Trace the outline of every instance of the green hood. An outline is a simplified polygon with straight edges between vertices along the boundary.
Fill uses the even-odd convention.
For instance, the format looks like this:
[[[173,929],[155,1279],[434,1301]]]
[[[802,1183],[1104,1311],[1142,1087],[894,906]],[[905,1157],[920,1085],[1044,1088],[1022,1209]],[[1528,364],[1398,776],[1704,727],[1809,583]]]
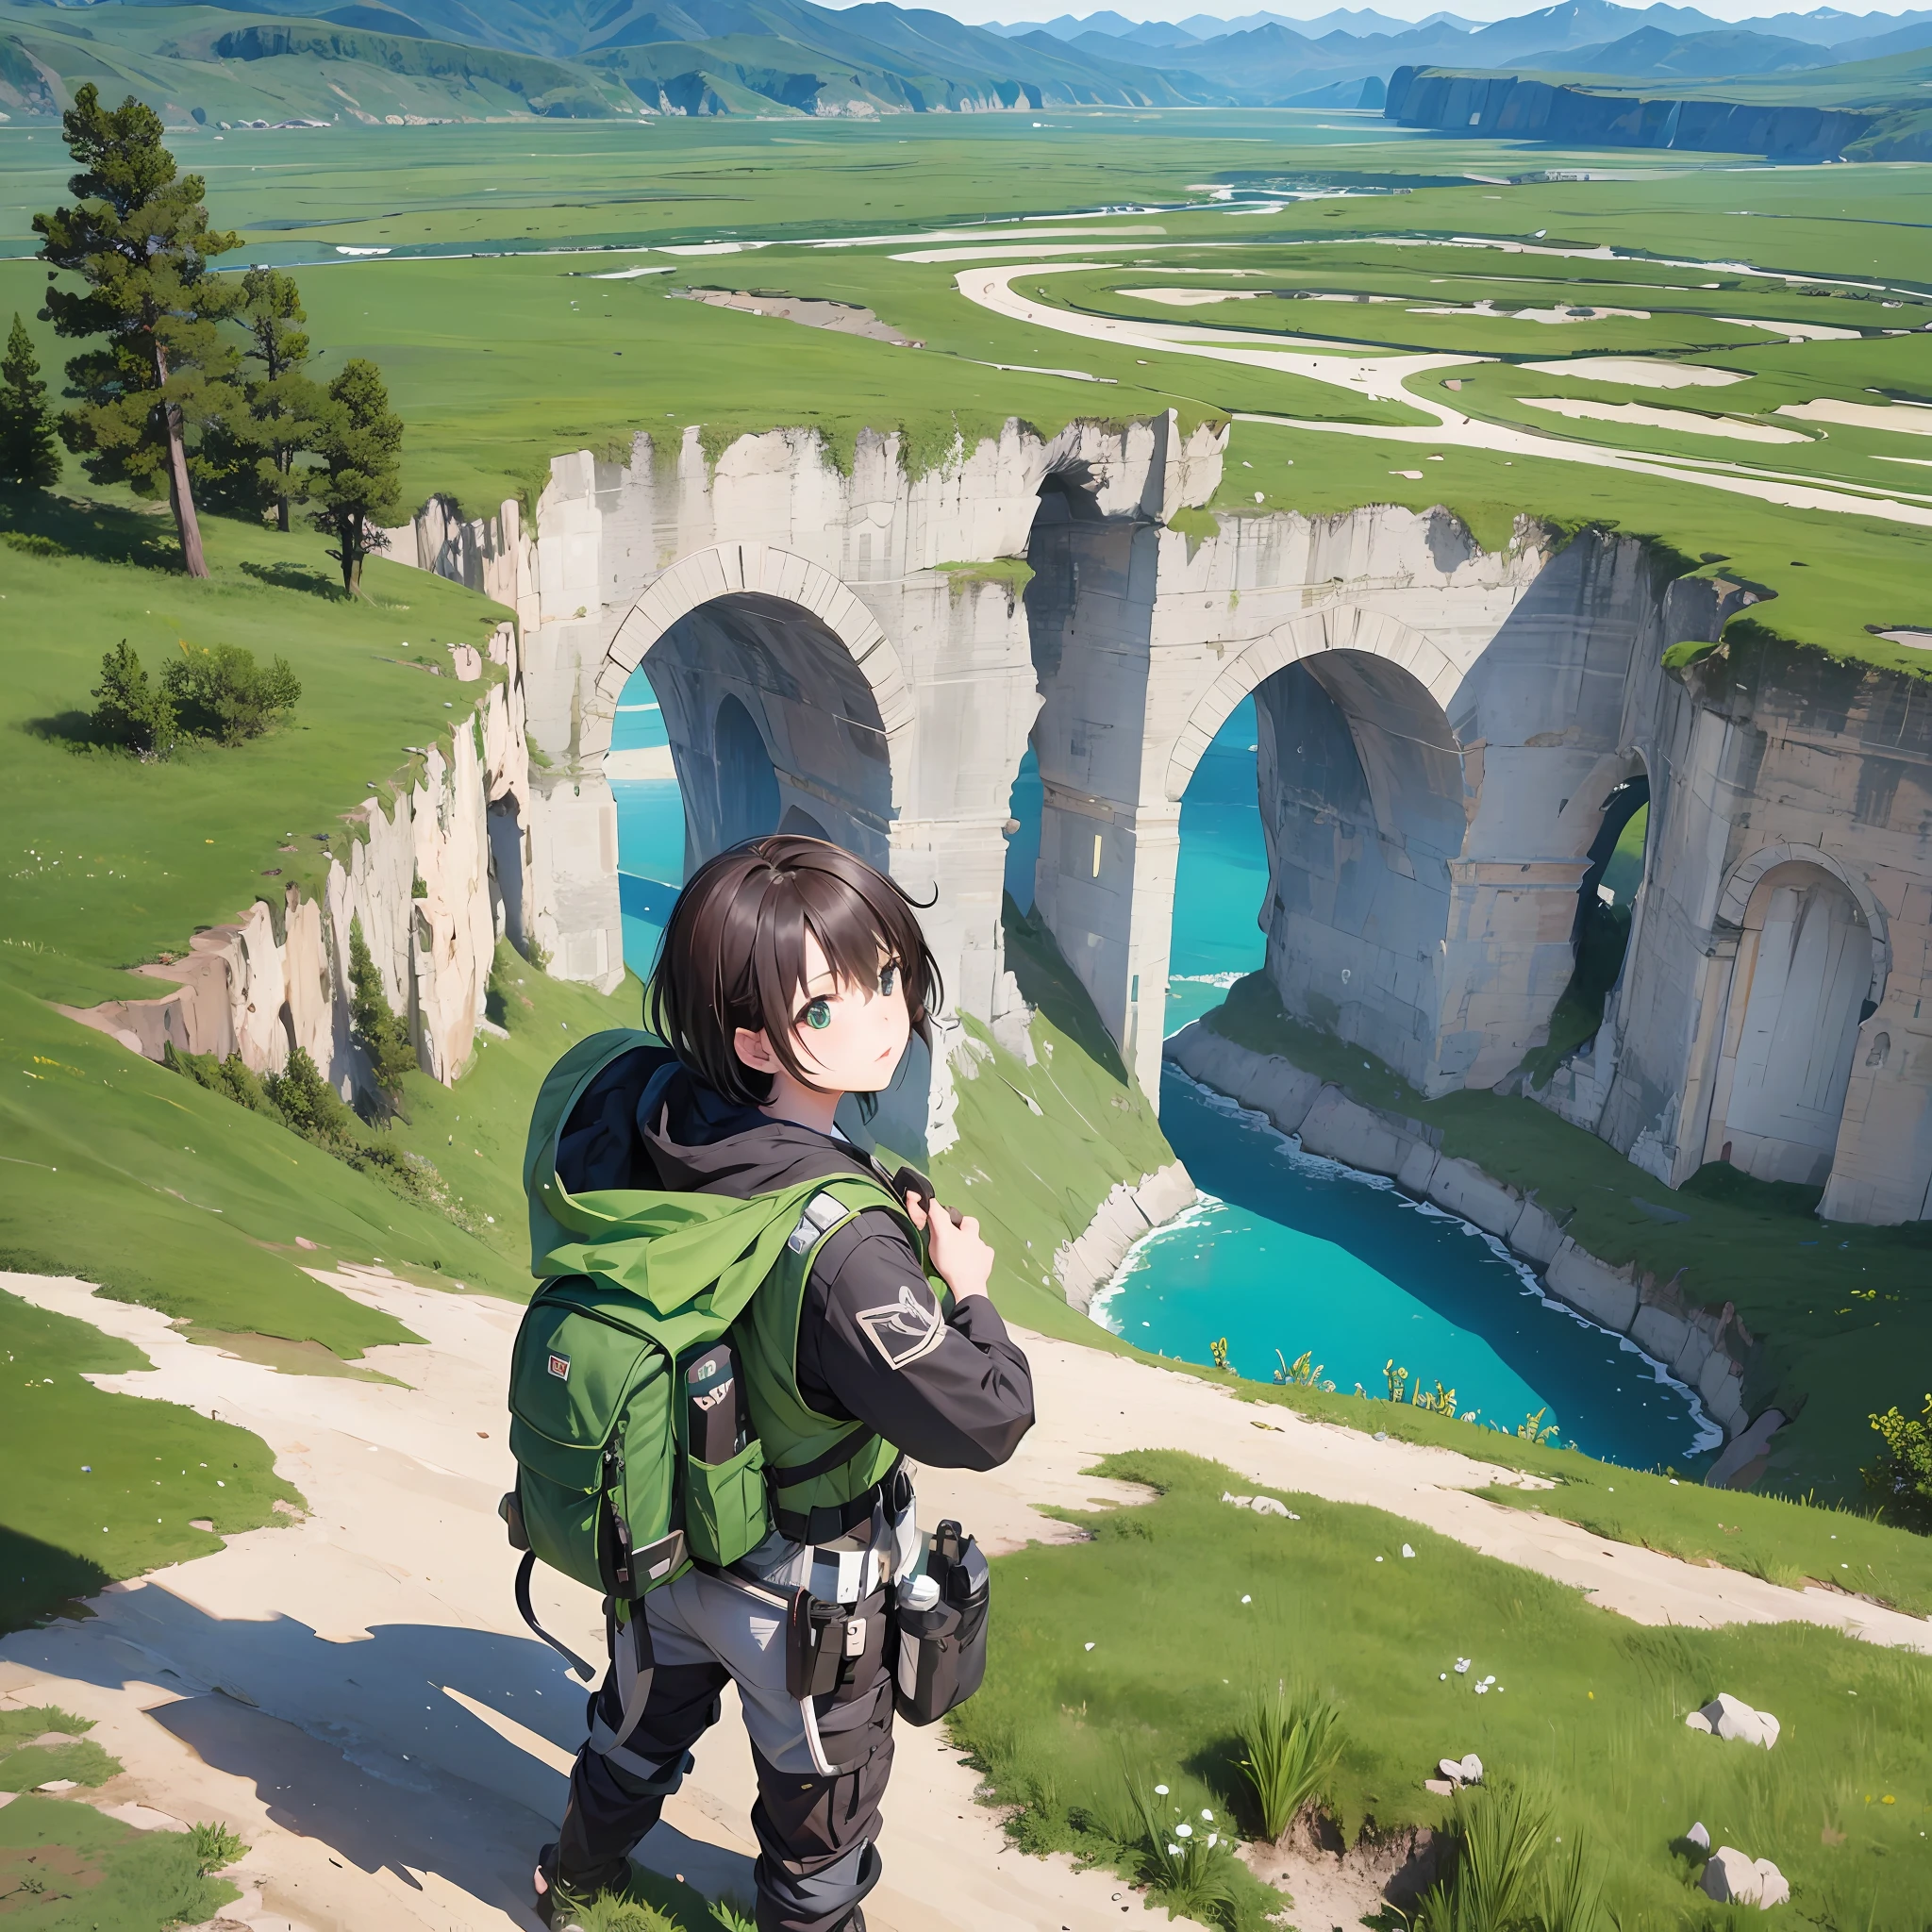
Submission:
[[[535,1106],[525,1164],[525,1182],[530,1211],[533,1274],[540,1279],[589,1274],[619,1286],[664,1317],[673,1316],[701,1297],[720,1319],[731,1320],[771,1273],[807,1204],[825,1184],[820,1179],[744,1199],[700,1192],[617,1190],[573,1195],[557,1178],[557,1146],[562,1128],[587,1087],[615,1059],[641,1047],[663,1044],[647,1032],[619,1029],[592,1035],[571,1049],[546,1076]]]

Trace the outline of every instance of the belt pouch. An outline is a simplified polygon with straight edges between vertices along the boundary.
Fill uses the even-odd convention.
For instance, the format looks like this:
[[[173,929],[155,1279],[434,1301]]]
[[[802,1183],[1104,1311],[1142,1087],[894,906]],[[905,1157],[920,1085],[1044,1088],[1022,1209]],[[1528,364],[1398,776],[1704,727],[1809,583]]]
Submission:
[[[896,1711],[906,1722],[918,1727],[933,1723],[977,1692],[984,1675],[990,1591],[990,1571],[973,1538],[963,1535],[958,1523],[947,1521],[936,1531],[923,1574],[895,1589],[894,1621],[899,1638],[894,1674]]]
[[[787,1694],[801,1701],[827,1694],[838,1688],[845,1659],[847,1614],[841,1605],[823,1603],[803,1589],[793,1591],[787,1613]]]

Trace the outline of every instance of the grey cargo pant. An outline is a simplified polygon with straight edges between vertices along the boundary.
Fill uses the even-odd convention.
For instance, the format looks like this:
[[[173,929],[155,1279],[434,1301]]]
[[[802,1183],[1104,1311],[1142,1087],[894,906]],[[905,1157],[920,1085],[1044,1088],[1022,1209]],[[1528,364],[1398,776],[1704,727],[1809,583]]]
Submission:
[[[786,1693],[784,1604],[726,1580],[694,1571],[649,1595],[649,1639],[655,1659],[647,1688],[640,1684],[632,1630],[615,1628],[611,1667],[590,1703],[591,1736],[575,1763],[558,1852],[558,1880],[568,1889],[603,1881],[658,1820],[664,1801],[682,1784],[691,1748],[721,1715],[720,1694],[728,1680],[737,1684],[760,1790],[751,1819],[760,1851],[755,1866],[758,1932],[839,1932],[878,1879],[881,1867],[874,1844],[892,1757],[892,1685],[885,1658],[885,1591],[877,1590],[851,1607],[865,1620],[864,1642],[846,1685],[804,1704]],[[627,1697],[634,1708],[641,1692],[641,1713],[627,1737],[617,1742]]]

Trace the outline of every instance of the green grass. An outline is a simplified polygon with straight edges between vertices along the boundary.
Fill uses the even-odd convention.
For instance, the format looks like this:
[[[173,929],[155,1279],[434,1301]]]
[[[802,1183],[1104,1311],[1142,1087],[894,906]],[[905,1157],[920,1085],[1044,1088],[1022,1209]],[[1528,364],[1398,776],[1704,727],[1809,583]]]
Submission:
[[[137,1830],[86,1806],[56,1798],[25,1795],[0,1810],[0,1908],[11,1932],[154,1932],[178,1924],[206,1922],[242,1894],[227,1880],[201,1874],[193,1837],[190,1833]]]
[[[1024,1807],[1009,1828],[1029,1849],[1074,1849],[1111,1863],[1124,1832],[1124,1772],[1171,1784],[1177,1801],[1256,1825],[1235,1765],[1243,1703],[1283,1676],[1305,1679],[1341,1704],[1343,1754],[1333,1786],[1336,1819],[1348,1838],[1445,1821],[1451,1807],[1421,1790],[1440,1756],[1477,1752],[1491,1777],[1553,1781],[1560,1835],[1585,1830],[1607,1868],[1607,1901],[1628,1932],[1725,1925],[1670,1847],[1696,1818],[1723,1843],[1774,1857],[1792,1882],[1794,1923],[1919,1932],[1932,1873],[1932,1661],[1798,1624],[1699,1630],[1642,1627],[1592,1607],[1575,1591],[1484,1556],[1383,1511],[1277,1491],[1302,1520],[1261,1519],[1220,1505],[1223,1490],[1251,1492],[1253,1482],[1176,1450],[1108,1457],[1094,1474],[1148,1483],[1162,1493],[1149,1505],[1076,1517],[1092,1540],[999,1557],[988,1687],[953,1719],[954,1735],[987,1774],[995,1801]],[[1682,1717],[1721,1689],[1777,1714],[1785,1729],[1773,1754],[1691,1734]],[[1477,1698],[1473,1685],[1492,1674],[1500,1688]],[[1240,1923],[1260,1923],[1251,1898]]]
[[[1860,1495],[1858,1471],[1876,1449],[1865,1418],[1895,1402],[1916,1412],[1932,1351],[1932,1306],[1922,1292],[1932,1232],[1924,1223],[1894,1228],[1840,1225],[1815,1219],[1816,1192],[1754,1182],[1720,1166],[1708,1166],[1669,1200],[1687,1221],[1659,1224],[1635,1204],[1657,1201],[1662,1186],[1593,1136],[1560,1121],[1534,1101],[1472,1091],[1428,1101],[1369,1053],[1286,1017],[1266,979],[1257,974],[1239,983],[1205,1024],[1257,1052],[1279,1054],[1341,1087],[1357,1101],[1418,1119],[1442,1131],[1442,1150],[1538,1198],[1584,1249],[1617,1267],[1631,1261],[1665,1281],[1676,1276],[1688,1300],[1713,1307],[1731,1301],[1758,1342],[1746,1363],[1745,1396],[1752,1412],[1773,1404],[1793,1419],[1774,1441],[1766,1481],[1780,1491],[1840,1502]]]
[[[223,1536],[277,1522],[276,1501],[300,1505],[298,1492],[275,1475],[267,1447],[251,1433],[176,1404],[97,1389],[85,1377],[149,1369],[142,1352],[85,1324],[0,1291],[0,1351],[8,1392],[0,1407],[0,1464],[9,1474],[0,1505],[0,1630],[20,1627],[112,1581],[217,1551]],[[191,1526],[197,1519],[214,1524],[213,1534]]]
[[[530,1117],[543,1077],[575,1041],[600,1030],[641,1025],[642,987],[632,974],[608,997],[585,984],[557,980],[538,972],[505,941],[497,948],[488,1016],[509,1033],[508,1041],[479,1031],[471,1062],[453,1087],[445,1088],[426,1075],[412,1073],[404,1082],[408,1119],[396,1121],[388,1132],[397,1144],[431,1161],[494,1265],[470,1285],[524,1300],[532,1290],[523,1163]]]
[[[42,557],[0,544],[0,595],[8,675],[0,683],[0,866],[7,879],[8,912],[0,974],[45,997],[83,1006],[107,997],[155,997],[166,988],[127,978],[120,969],[184,952],[199,925],[238,918],[258,896],[278,908],[290,884],[316,895],[331,845],[345,854],[352,832],[344,816],[375,791],[388,795],[421,766],[408,747],[444,740],[474,709],[479,687],[455,682],[446,644],[481,641],[508,611],[447,581],[380,560],[368,566],[366,601],[344,601],[318,537],[258,531],[223,518],[203,520],[212,575],[200,582],[179,573],[171,518],[110,500],[0,491],[0,529],[48,534],[67,554]],[[180,644],[233,644],[288,658],[304,689],[292,724],[242,747],[194,746],[158,765],[75,742],[104,652],[125,637],[154,675]]]
[[[1052,1273],[1052,1256],[1061,1244],[1082,1233],[1116,1183],[1134,1183],[1174,1158],[1159,1128],[1156,1108],[1129,1077],[1085,992],[1041,927],[1016,916],[1008,901],[1007,959],[1036,1012],[1031,1027],[1037,1063],[1031,1067],[995,1044],[977,1021],[965,1022],[977,1048],[975,1059],[956,1063],[958,1143],[934,1158],[929,1169],[941,1197],[978,1218],[998,1257],[992,1292],[1003,1313],[1035,1329],[1092,1346],[1126,1353],[1126,1346],[1069,1305]]]

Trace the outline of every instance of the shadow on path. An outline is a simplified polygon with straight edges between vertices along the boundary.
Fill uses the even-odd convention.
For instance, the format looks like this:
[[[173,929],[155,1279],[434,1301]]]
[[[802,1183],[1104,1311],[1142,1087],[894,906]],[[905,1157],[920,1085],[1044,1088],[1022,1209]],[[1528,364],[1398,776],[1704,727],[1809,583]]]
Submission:
[[[332,1641],[296,1619],[220,1620],[152,1582],[146,1588],[98,1598],[92,1622],[16,1634],[5,1643],[8,1658],[110,1689],[149,1682],[180,1694],[148,1714],[212,1768],[250,1780],[277,1825],[324,1843],[341,1859],[372,1874],[385,1868],[414,1888],[417,1873],[433,1873],[524,1924],[530,1923],[530,1870],[564,1807],[566,1776],[446,1694],[453,1690],[571,1755],[585,1737],[584,1692],[541,1642],[473,1628],[420,1624],[378,1624],[365,1640]],[[680,1874],[706,1894],[751,1894],[750,1860],[658,1825],[643,1851],[653,1869]]]

